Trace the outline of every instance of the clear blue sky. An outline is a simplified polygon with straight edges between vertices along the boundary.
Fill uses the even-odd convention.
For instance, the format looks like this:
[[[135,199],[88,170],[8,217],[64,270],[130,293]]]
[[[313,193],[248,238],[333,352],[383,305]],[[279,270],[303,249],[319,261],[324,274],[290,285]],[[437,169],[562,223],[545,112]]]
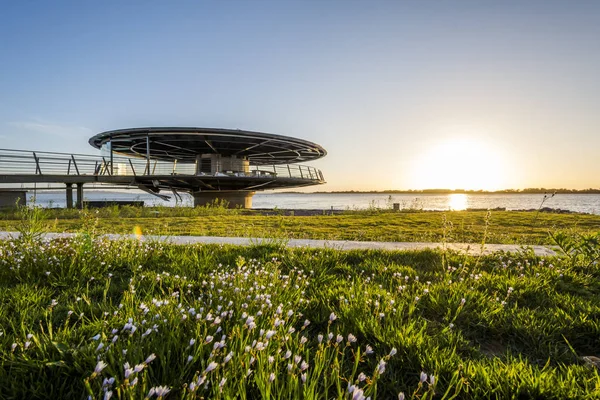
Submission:
[[[330,155],[312,164],[322,169],[329,183],[322,190],[357,189],[403,189],[435,186],[496,187],[600,187],[600,1],[329,1],[212,1],[208,2],[106,1],[27,1],[3,2],[0,14],[0,147],[93,153],[86,139],[103,130],[142,126],[199,126],[247,129],[300,137],[323,145]]]

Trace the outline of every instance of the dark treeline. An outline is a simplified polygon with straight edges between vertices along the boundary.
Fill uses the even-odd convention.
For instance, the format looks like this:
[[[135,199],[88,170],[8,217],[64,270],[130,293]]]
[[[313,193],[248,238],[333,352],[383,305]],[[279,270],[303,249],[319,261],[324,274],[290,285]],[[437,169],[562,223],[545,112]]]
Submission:
[[[600,188],[596,189],[592,188],[579,190],[575,189],[555,188],[527,188],[525,189],[507,189],[495,191],[477,190],[453,189],[435,189],[413,190],[394,190],[372,191],[359,191],[355,190],[343,191],[319,191],[314,193],[347,194],[549,194],[555,193],[558,194],[600,194]]]

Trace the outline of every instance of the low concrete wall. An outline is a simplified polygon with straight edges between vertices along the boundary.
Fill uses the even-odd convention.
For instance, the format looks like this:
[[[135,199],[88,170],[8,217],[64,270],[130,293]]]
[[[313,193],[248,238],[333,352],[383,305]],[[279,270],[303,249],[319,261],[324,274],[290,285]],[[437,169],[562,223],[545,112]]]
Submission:
[[[26,197],[26,191],[20,191],[16,190],[14,191],[10,191],[4,190],[6,191],[0,191],[0,208],[6,208],[15,207],[18,201],[18,205],[26,205],[27,202]]]
[[[144,207],[144,201],[129,201],[125,200],[125,201],[121,200],[117,201],[113,200],[100,200],[96,201],[83,201],[83,208],[100,208],[116,206],[120,208],[123,206],[127,206]]]
[[[228,201],[229,205],[229,208],[252,208],[252,197],[255,192],[251,191],[208,191],[206,192],[197,192],[193,193],[195,207],[202,206],[213,203],[216,199]]]

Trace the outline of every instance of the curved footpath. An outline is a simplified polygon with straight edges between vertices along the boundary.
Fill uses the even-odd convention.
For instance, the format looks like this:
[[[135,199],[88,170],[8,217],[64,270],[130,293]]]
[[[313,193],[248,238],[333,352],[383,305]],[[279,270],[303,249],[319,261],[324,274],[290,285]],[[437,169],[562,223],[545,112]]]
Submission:
[[[142,240],[157,240],[177,244],[226,244],[246,246],[275,243],[285,244],[289,247],[330,248],[341,250],[367,249],[378,250],[406,250],[441,249],[445,247],[450,250],[466,252],[471,255],[484,254],[489,254],[502,251],[512,253],[521,251],[525,249],[531,249],[538,256],[554,256],[558,254],[551,246],[533,245],[485,244],[482,254],[481,245],[476,243],[449,243],[411,242],[350,241],[336,240],[291,239],[271,238],[218,237],[206,236],[158,236],[148,235],[142,237]],[[44,238],[50,239],[75,237],[76,233],[45,233]],[[113,240],[122,239],[136,239],[136,235],[108,234],[103,236]],[[0,240],[6,240],[18,236],[18,232],[0,232]]]

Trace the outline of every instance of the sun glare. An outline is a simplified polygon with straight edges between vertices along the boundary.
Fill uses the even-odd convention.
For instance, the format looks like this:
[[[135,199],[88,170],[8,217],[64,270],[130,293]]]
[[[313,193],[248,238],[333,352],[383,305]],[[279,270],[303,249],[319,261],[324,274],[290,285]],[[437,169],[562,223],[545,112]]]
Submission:
[[[466,210],[468,205],[468,199],[466,194],[455,193],[451,193],[448,197],[449,208],[455,211]]]
[[[506,182],[507,176],[504,160],[499,152],[478,141],[465,139],[457,139],[440,142],[415,160],[412,176],[413,188],[426,189],[440,188],[447,189],[486,190],[495,190],[502,189]]]

